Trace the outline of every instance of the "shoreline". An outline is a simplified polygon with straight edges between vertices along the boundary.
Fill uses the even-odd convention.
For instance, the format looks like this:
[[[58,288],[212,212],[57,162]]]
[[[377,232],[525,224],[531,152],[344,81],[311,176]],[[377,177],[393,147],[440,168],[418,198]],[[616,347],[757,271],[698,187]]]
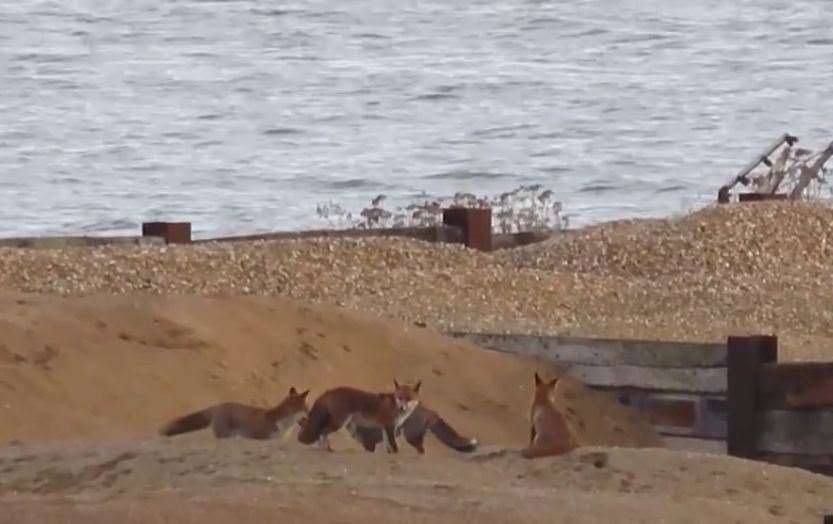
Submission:
[[[786,358],[802,360],[827,355],[802,346],[833,343],[833,294],[826,282],[833,269],[833,236],[825,225],[833,221],[833,209],[817,204],[789,202],[712,206],[684,216],[661,219],[625,219],[587,227],[534,244],[484,254],[455,244],[430,243],[401,238],[326,238],[156,246],[109,246],[44,250],[0,248],[0,289],[17,292],[65,295],[116,294],[180,294],[281,296],[317,303],[333,304],[443,331],[458,330],[706,342],[723,341],[727,335],[777,334],[784,344]]]

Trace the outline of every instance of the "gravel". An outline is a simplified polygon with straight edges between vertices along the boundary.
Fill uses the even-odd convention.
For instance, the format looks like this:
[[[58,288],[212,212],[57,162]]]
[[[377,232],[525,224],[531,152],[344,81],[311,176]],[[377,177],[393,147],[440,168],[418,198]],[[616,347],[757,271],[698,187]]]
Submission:
[[[621,221],[599,225],[527,247],[484,254],[455,245],[431,244],[409,239],[321,239],[203,244],[188,246],[114,246],[44,250],[0,248],[0,287],[17,291],[71,295],[99,293],[175,293],[280,295],[311,301],[332,303],[441,329],[721,341],[729,334],[774,333],[787,336],[797,347],[801,340],[833,337],[833,293],[829,284],[833,269],[833,210],[820,205],[789,203],[758,203],[710,207],[678,219]]]

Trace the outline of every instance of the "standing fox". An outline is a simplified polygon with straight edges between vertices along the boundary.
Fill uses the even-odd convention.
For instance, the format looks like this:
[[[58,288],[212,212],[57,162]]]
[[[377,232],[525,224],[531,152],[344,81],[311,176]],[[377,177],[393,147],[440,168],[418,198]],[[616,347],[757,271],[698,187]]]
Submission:
[[[210,425],[216,438],[220,439],[236,436],[254,439],[268,439],[274,436],[282,437],[309,412],[306,401],[309,390],[299,393],[291,386],[288,396],[274,408],[263,408],[232,402],[221,403],[200,411],[183,416],[168,423],[159,431],[162,436],[171,436],[206,428]]]
[[[530,413],[531,423],[531,434],[529,446],[520,453],[526,458],[533,458],[554,455],[559,455],[567,452],[576,447],[565,417],[555,406],[552,398],[558,379],[555,378],[548,382],[543,381],[535,372],[535,391]]]
[[[459,434],[441,417],[434,411],[420,404],[396,431],[396,435],[403,433],[407,442],[413,446],[420,454],[424,454],[423,439],[429,429],[444,445],[461,452],[471,452],[475,450],[478,444],[478,440],[464,437]],[[375,448],[383,439],[382,428],[358,425],[354,419],[344,424],[351,434],[367,451],[374,452]]]
[[[301,429],[297,436],[300,443],[309,444],[317,441],[322,448],[332,452],[327,435],[338,430],[346,424],[354,424],[361,427],[375,428],[382,431],[388,453],[397,453],[398,449],[395,439],[395,432],[414,412],[419,405],[418,391],[421,385],[421,381],[414,386],[401,385],[394,379],[394,393],[373,393],[349,387],[340,387],[326,391],[314,403],[308,417],[301,422]]]

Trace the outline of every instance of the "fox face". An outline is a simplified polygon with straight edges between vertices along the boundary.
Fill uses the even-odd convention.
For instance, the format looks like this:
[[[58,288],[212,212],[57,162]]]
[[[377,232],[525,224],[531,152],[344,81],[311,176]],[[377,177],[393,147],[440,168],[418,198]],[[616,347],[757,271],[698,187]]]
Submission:
[[[544,381],[536,372],[534,376],[535,381],[534,404],[540,405],[541,404],[547,404],[551,402],[551,395],[557,385],[558,379],[557,377],[549,381]]]
[[[304,418],[309,412],[309,408],[306,402],[307,397],[309,393],[309,389],[299,394],[295,388],[291,387],[287,398],[286,403],[290,413],[296,413],[303,414]]]
[[[419,390],[421,385],[421,381],[418,381],[415,386],[401,385],[394,379],[395,390],[394,391],[394,397],[397,411],[407,413],[411,413],[419,405]]]

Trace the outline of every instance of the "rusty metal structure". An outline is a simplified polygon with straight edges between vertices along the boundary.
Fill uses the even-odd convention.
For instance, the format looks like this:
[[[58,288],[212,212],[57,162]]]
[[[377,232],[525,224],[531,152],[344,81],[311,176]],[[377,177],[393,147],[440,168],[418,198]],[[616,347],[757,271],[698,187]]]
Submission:
[[[768,158],[772,154],[785,143],[790,147],[798,142],[798,138],[794,136],[784,133],[776,140],[760,155],[751,160],[733,179],[719,189],[718,194],[718,203],[729,203],[731,195],[730,191],[739,183],[747,187],[751,182],[750,173],[757,167],[762,164],[770,167],[774,164]],[[767,198],[762,196],[752,199],[763,200]]]
[[[825,164],[833,155],[833,141],[825,149],[815,152],[798,147],[799,138],[784,132],[759,155],[754,158],[734,177],[719,189],[717,199],[718,203],[728,203],[731,199],[731,190],[737,185],[752,186],[753,191],[738,194],[738,202],[748,202],[770,200],[797,200],[808,198],[809,189],[821,187],[826,182],[823,176],[825,172]],[[762,164],[767,170],[756,175],[752,172]]]

